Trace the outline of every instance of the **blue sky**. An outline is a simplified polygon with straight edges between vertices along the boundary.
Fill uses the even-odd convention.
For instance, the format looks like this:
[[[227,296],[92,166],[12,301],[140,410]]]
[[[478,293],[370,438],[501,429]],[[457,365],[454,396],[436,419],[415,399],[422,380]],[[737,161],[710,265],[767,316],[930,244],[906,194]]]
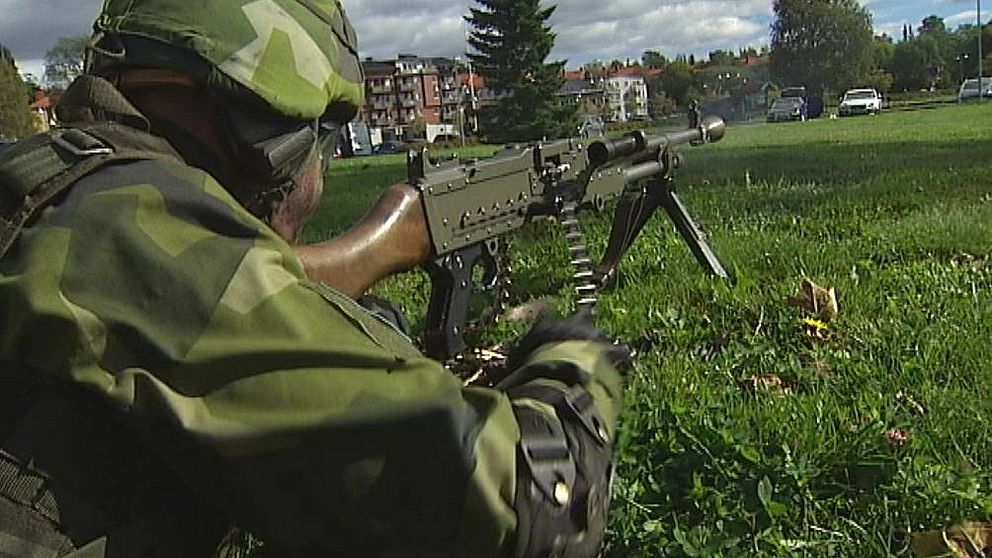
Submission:
[[[567,59],[570,70],[590,60],[636,59],[647,49],[658,50],[669,56],[681,53],[703,56],[717,48],[736,50],[742,47],[767,44],[772,17],[772,0],[559,0],[551,23],[558,36],[552,59]],[[363,55],[378,58],[390,58],[401,52],[438,56],[457,56],[465,50],[465,26],[461,18],[475,3],[470,0],[342,0],[358,32]],[[12,50],[22,71],[41,75],[43,54],[60,36],[86,34],[101,4],[101,0],[0,0],[0,42]],[[910,22],[915,28],[924,17],[934,14],[944,18],[950,28],[975,21],[976,0],[859,0],[872,13],[876,30],[900,38],[902,25]],[[992,0],[987,0],[983,10],[983,21],[992,20]]]

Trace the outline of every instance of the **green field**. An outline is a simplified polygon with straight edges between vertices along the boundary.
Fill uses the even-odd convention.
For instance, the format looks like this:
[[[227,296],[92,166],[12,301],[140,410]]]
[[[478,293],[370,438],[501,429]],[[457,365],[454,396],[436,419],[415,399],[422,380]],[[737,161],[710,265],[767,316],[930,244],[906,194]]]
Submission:
[[[620,456],[620,476],[614,499],[607,556],[909,556],[910,533],[948,527],[963,519],[990,520],[992,504],[992,103],[837,120],[733,126],[720,144],[685,150],[686,164],[679,176],[679,191],[739,280],[733,288],[706,277],[661,214],[655,217],[622,264],[617,283],[602,296],[600,325],[638,348],[636,370],[628,377]],[[335,161],[324,211],[305,233],[311,241],[342,230],[368,207],[383,187],[404,177],[402,155]],[[516,303],[555,294],[563,311],[569,305],[570,282],[564,243],[557,228],[544,222],[512,239]],[[803,321],[806,311],[789,303],[804,277],[837,291],[841,314],[816,335]],[[415,273],[392,279],[379,289],[415,318],[423,314],[427,280]],[[608,225],[606,218],[590,218],[587,226],[596,246],[603,244]],[[526,324],[504,324],[481,341],[491,343],[510,338]],[[909,439],[894,444],[884,434],[897,429]]]

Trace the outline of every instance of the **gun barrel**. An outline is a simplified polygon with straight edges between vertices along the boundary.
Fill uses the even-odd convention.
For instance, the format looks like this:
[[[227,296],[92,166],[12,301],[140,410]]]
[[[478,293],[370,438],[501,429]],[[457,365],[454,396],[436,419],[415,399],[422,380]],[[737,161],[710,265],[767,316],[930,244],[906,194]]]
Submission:
[[[597,141],[591,144],[588,149],[588,156],[591,166],[597,167],[619,158],[642,152],[654,152],[667,146],[698,142],[703,143],[719,141],[723,137],[725,130],[725,122],[720,117],[711,115],[702,119],[698,127],[678,132],[649,136],[639,131],[614,140]]]

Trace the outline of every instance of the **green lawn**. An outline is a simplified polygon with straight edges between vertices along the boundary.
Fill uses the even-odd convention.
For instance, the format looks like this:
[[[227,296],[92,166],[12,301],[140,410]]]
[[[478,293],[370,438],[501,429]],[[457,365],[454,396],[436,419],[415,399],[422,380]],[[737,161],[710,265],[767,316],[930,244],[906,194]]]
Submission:
[[[638,347],[637,367],[629,378],[607,556],[908,556],[908,533],[947,527],[963,519],[988,520],[992,512],[992,145],[992,103],[803,123],[733,126],[720,144],[684,150],[686,163],[679,176],[679,191],[739,280],[733,288],[705,277],[661,214],[650,223],[623,263],[618,282],[601,297],[601,326]],[[307,229],[310,241],[341,231],[361,215],[385,186],[405,177],[403,155],[337,161],[330,170],[326,209]],[[569,305],[570,282],[564,243],[557,228],[545,222],[512,239],[516,302],[556,294],[563,309]],[[802,309],[788,303],[804,277],[837,291],[841,314],[819,335],[811,335]],[[391,279],[379,288],[415,318],[423,314],[427,280],[415,273]],[[603,245],[609,221],[591,217],[586,224],[594,245]],[[505,323],[481,341],[489,343],[512,337],[526,325]],[[754,389],[756,376],[778,377],[780,389]],[[904,444],[890,443],[883,434],[897,428],[909,436]],[[480,146],[472,156],[494,151]]]

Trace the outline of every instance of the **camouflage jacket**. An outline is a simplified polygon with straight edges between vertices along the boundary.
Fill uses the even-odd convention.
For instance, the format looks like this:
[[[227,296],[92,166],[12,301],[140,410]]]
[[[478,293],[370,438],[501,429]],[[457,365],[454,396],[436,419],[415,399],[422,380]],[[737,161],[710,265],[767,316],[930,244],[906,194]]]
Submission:
[[[464,386],[438,363],[423,357],[407,339],[331,288],[309,281],[290,246],[243,208],[210,175],[175,160],[147,160],[106,166],[78,181],[64,198],[44,210],[25,230],[0,265],[0,360],[55,380],[75,384],[97,393],[141,443],[231,518],[277,547],[314,550],[323,554],[505,556],[512,550],[517,519],[513,505],[517,468],[515,448],[520,435],[511,405],[503,391]],[[549,367],[577,367],[612,434],[619,411],[619,378],[596,344],[572,341],[542,347],[524,367],[526,381],[561,385],[542,378]]]

